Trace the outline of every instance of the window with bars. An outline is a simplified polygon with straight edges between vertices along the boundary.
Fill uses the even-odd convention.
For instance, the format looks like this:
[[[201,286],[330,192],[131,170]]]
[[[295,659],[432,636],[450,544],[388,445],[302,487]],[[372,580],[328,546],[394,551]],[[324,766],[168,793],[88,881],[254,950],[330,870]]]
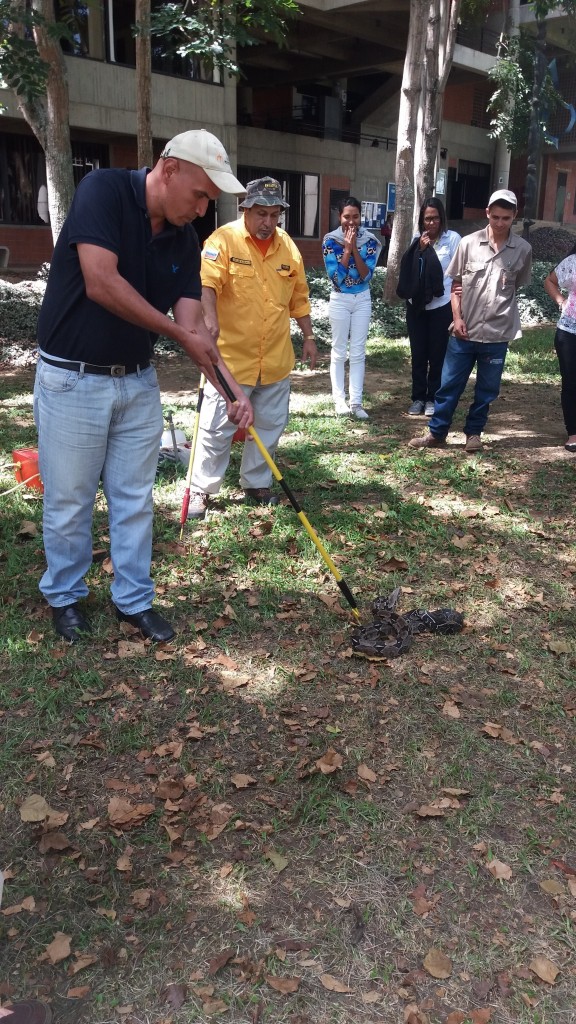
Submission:
[[[49,223],[46,183],[46,171],[44,153],[35,138],[13,133],[0,133],[0,223],[20,225],[40,225]],[[108,146],[91,143],[72,142],[73,172],[75,186],[90,171],[96,168],[109,166]]]
[[[281,218],[280,225],[294,238],[317,238],[319,231],[319,175],[279,171],[244,165],[238,168],[238,177],[243,183],[270,175],[280,182],[284,199],[290,204]]]
[[[480,86],[474,88],[472,110],[471,125],[486,129],[490,129],[491,115],[487,108],[489,102],[491,97],[491,92],[489,88]]]

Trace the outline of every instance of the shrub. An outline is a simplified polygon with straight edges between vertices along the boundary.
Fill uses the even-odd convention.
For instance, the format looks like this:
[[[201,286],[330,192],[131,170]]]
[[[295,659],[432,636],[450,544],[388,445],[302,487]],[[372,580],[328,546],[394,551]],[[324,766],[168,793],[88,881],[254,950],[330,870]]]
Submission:
[[[15,283],[0,280],[0,319],[3,343],[24,343],[27,348],[34,347],[38,313],[44,292],[48,265],[44,265],[39,272],[37,279]],[[557,306],[544,291],[543,279],[556,264],[555,260],[535,261],[533,268],[533,283],[519,291],[519,307],[522,324],[526,327],[555,322],[557,315]],[[403,303],[390,306],[382,298],[386,268],[377,268],[371,283],[373,310],[369,333],[371,338],[379,336],[393,339],[406,336],[405,307]],[[307,272],[311,300],[314,331],[320,350],[329,349],[331,335],[328,308],[331,286],[323,268],[310,268]],[[160,352],[179,351],[179,345],[166,338],[159,338],[156,349]],[[297,353],[301,353],[301,333],[292,320],[292,337]]]

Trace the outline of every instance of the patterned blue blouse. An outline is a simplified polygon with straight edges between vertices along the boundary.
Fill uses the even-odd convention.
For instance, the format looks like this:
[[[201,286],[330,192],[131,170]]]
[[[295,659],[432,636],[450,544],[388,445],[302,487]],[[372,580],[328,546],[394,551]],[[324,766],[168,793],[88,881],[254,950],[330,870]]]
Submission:
[[[369,270],[368,275],[362,280],[351,255],[347,268],[341,266],[341,261],[344,250],[344,232],[340,226],[323,237],[323,255],[325,267],[334,291],[349,294],[357,294],[369,288],[369,284],[374,272],[382,246],[381,241],[364,228],[359,228],[356,241],[359,254]]]

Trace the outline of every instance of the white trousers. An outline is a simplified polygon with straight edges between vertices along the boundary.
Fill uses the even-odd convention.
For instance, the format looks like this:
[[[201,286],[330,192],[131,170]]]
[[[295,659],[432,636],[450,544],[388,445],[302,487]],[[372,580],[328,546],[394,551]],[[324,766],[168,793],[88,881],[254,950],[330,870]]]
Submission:
[[[197,445],[192,476],[192,489],[206,494],[217,494],[229,463],[232,440],[237,428],[228,419],[225,401],[211,384],[206,383],[200,416]],[[242,386],[242,390],[250,398],[254,412],[254,427],[260,439],[273,459],[277,445],[288,421],[290,389],[290,378],[268,385]],[[272,474],[251,437],[247,435],[244,445],[240,473],[240,484],[243,489],[269,488],[271,484]]]
[[[350,294],[331,292],[329,303],[329,316],[332,334],[332,344],[330,372],[333,398],[338,402],[345,402],[345,363],[349,346],[349,380],[350,406],[362,406],[366,343],[371,313],[371,298],[369,288],[357,294]]]

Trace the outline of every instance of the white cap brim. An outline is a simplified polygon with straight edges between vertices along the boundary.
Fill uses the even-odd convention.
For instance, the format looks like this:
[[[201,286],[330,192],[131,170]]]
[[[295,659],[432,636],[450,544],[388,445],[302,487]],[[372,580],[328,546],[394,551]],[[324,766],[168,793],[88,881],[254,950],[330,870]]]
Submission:
[[[210,179],[222,192],[239,196],[245,196],[246,192],[246,188],[242,184],[231,172],[222,171],[213,169],[208,169],[204,167],[203,170]]]

